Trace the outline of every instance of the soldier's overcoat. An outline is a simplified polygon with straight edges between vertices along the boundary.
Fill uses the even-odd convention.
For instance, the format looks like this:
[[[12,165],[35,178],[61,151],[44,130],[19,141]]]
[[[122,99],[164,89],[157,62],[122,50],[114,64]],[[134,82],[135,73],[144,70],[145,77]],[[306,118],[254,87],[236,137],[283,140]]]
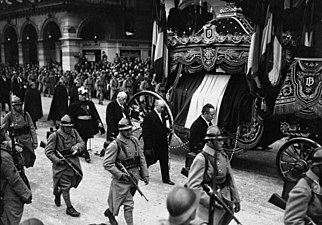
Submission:
[[[61,128],[55,132],[51,134],[48,138],[48,142],[45,148],[45,154],[52,162],[53,177],[54,193],[57,188],[61,176],[65,173],[70,171],[70,166],[67,164],[62,164],[64,165],[57,164],[60,160],[55,151],[63,152],[64,150],[69,149],[74,145],[78,146],[79,152],[81,152],[84,150],[85,144],[78,133],[74,128],[70,134],[66,134]],[[68,159],[78,170],[80,173],[82,170],[80,161],[77,155],[72,156],[74,157],[69,157]],[[77,177],[75,173],[76,178],[76,182],[72,182],[71,186],[76,188],[82,180],[82,177],[78,176]]]

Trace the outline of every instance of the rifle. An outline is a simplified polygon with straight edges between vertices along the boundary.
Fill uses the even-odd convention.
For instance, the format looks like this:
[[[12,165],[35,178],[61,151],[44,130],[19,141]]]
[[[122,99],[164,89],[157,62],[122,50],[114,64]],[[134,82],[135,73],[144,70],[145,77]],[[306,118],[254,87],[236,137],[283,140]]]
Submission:
[[[216,192],[214,192],[212,188],[208,185],[206,184],[202,184],[203,189],[204,189],[209,196],[213,196],[214,200],[222,206],[232,217],[236,222],[238,225],[242,225],[242,223],[235,217],[233,212],[225,202],[218,196]]]
[[[77,174],[75,175],[81,176],[79,177],[83,178],[83,176],[68,159],[63,156],[59,151],[55,151],[55,152],[58,156],[60,158]],[[46,144],[43,140],[42,142],[41,140],[40,147],[45,148]]]
[[[279,194],[275,193],[273,193],[268,201],[270,203],[284,210],[285,210],[286,206],[286,200],[282,198]],[[308,224],[309,225],[318,225],[308,216],[307,215],[305,219],[307,220]]]
[[[127,171],[123,164],[121,162],[115,161],[116,165],[122,172],[126,174],[132,184],[133,184],[136,189],[140,194],[146,201],[150,201],[147,198],[140,189],[137,183],[136,184],[136,179],[132,173]]]

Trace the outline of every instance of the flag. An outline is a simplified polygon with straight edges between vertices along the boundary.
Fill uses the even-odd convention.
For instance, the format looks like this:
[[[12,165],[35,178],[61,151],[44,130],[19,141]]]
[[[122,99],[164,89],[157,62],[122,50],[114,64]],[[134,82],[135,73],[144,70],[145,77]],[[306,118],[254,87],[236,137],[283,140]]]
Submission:
[[[152,46],[152,63],[154,71],[156,75],[156,80],[159,84],[162,80],[168,76],[168,58],[167,39],[166,18],[165,5],[164,0],[154,0],[153,9],[153,23]]]

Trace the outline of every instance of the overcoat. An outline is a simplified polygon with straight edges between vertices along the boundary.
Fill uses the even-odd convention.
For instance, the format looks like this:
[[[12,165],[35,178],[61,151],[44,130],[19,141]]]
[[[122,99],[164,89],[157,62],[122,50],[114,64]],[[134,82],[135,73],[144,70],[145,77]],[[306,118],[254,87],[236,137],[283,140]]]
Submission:
[[[39,119],[43,117],[43,112],[42,107],[41,96],[40,92],[36,89],[28,88],[25,94],[24,106],[24,110],[28,112],[30,115],[33,121],[37,121]]]
[[[201,115],[193,122],[193,123],[190,128],[190,134],[189,145],[190,151],[195,152],[199,152],[203,147],[205,143],[204,138],[205,138],[208,126],[208,125],[205,120],[206,119],[203,119]]]
[[[160,163],[162,179],[163,182],[167,182],[170,180],[169,173],[169,165],[168,167],[169,159],[167,135],[170,130],[166,127],[165,118],[162,114],[162,122],[155,110],[153,110],[147,114],[144,119],[143,124],[142,131],[144,143],[144,150],[147,158],[148,156],[147,151],[152,149],[154,154],[156,158]],[[156,162],[151,156],[148,162],[148,166]]]
[[[306,174],[307,178],[301,178],[295,186],[290,192],[285,211],[284,217],[284,221],[285,225],[302,225],[309,224],[305,222],[306,220],[306,215],[312,218],[316,224],[322,224],[322,196],[314,193],[313,190],[314,188],[319,189],[320,180],[318,176],[310,170]],[[311,184],[305,179],[310,179],[312,184]]]
[[[125,139],[120,133],[117,137],[126,150],[126,153],[118,147],[116,140],[112,141],[110,145],[107,147],[104,158],[103,163],[104,168],[112,174],[112,179],[109,194],[108,201],[110,209],[113,215],[118,215],[119,209],[124,201],[130,201],[132,202],[131,206],[133,207],[133,197],[130,193],[130,188],[134,186],[128,182],[119,180],[123,173],[117,167],[115,163],[117,161],[123,162],[126,159],[133,158],[138,156],[140,162],[138,166],[128,169],[128,171],[134,175],[137,180],[141,178],[148,177],[149,175],[145,159],[142,148],[140,147],[137,139],[133,136],[129,139]]]
[[[107,141],[112,137],[114,136],[115,138],[118,134],[118,123],[124,116],[124,114],[127,119],[129,116],[128,110],[126,104],[123,109],[116,100],[113,100],[107,105],[106,110],[106,117],[107,133],[106,137]]]
[[[11,87],[11,83],[10,79],[6,78],[0,77],[0,103],[8,103],[9,105],[10,101],[10,95]]]
[[[63,84],[59,83],[58,83],[55,89],[55,90],[51,104],[49,113],[48,117],[48,121],[49,120],[59,121],[68,111],[68,95],[66,87]]]
[[[4,196],[4,210],[3,214],[1,218],[2,223],[8,225],[19,225],[23,213],[24,205],[27,200],[31,198],[32,194],[20,176],[16,168],[11,154],[11,150],[6,146],[2,142],[1,147],[1,159],[2,159],[0,175],[0,186],[1,190],[5,193]]]
[[[49,136],[47,144],[45,148],[45,153],[46,155],[52,163],[54,192],[57,190],[60,178],[63,173],[69,169],[69,164],[57,164],[61,159],[56,155],[55,151],[63,152],[63,150],[69,149],[75,145],[78,147],[80,153],[84,150],[85,144],[78,133],[74,128],[70,134],[65,133],[61,128]],[[77,155],[74,156],[67,159],[77,168],[79,172],[82,172],[80,161]],[[71,185],[76,188],[83,178],[75,175],[76,177],[76,182]]]
[[[204,177],[205,171],[209,178],[213,177],[215,173],[215,169],[213,168],[212,163],[208,161],[208,167],[206,172],[206,159],[201,151],[195,158],[190,168],[189,173],[187,185],[189,188],[200,191],[201,195],[200,198],[200,202],[198,210],[198,217],[202,219],[204,222],[208,222],[208,211],[210,203],[210,198],[208,194],[203,190],[202,183],[204,181]],[[227,154],[223,151],[217,150],[217,171],[216,180],[217,184],[221,183],[224,184],[220,189],[219,194],[226,203],[232,207],[234,203],[239,203],[240,201],[239,193],[238,193],[233,176],[231,167],[228,158]],[[232,218],[226,213],[224,209],[216,207],[215,211],[214,220],[217,222],[216,225],[224,225],[229,224]],[[211,148],[206,144],[202,151],[209,155],[214,159],[215,157],[215,150]]]
[[[33,122],[28,112],[23,111],[19,112],[18,112],[13,109],[12,110],[12,111],[6,114],[2,121],[1,128],[2,130],[3,128],[6,132],[10,127],[11,123],[13,123],[15,127],[15,129],[20,129],[24,127],[29,127],[29,132],[27,133],[19,134],[15,136],[16,140],[16,142],[22,144],[23,146],[23,152],[22,152],[24,159],[24,163],[27,168],[29,167],[33,167],[34,163],[36,159],[36,155],[34,149],[35,146],[38,146],[38,141],[37,136]]]
[[[69,108],[69,114],[73,119],[75,124],[75,128],[83,139],[86,140],[84,139],[92,138],[94,135],[98,133],[98,125],[101,121],[100,117],[96,108],[93,102],[88,100],[82,101],[77,100],[76,102],[72,103],[70,107]],[[91,116],[91,120],[82,120],[77,117],[80,116]]]

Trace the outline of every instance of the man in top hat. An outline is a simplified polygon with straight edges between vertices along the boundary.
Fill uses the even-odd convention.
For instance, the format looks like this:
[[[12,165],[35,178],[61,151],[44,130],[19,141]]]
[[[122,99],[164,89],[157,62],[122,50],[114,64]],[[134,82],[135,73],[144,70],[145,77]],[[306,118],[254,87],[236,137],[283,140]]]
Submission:
[[[36,157],[34,149],[36,149],[38,145],[37,135],[35,130],[35,126],[29,113],[23,110],[22,107],[23,103],[20,98],[14,95],[12,98],[12,110],[6,114],[2,121],[1,128],[4,132],[8,131],[12,132],[11,134],[13,135],[16,143],[22,145],[23,149],[22,153],[24,160],[24,166],[28,168],[29,167],[33,167]],[[6,133],[6,139],[9,140],[10,138],[8,133]]]
[[[76,218],[81,214],[73,208],[70,198],[70,190],[72,187],[77,188],[82,179],[82,171],[80,161],[78,155],[84,150],[85,144],[78,133],[73,127],[70,116],[66,114],[61,119],[60,128],[55,132],[51,134],[48,138],[48,142],[45,148],[45,154],[50,160],[53,164],[53,175],[54,191],[55,199],[54,201],[57,207],[61,206],[61,193],[62,195],[67,207],[66,214]]]
[[[310,169],[306,173],[304,177],[300,179],[293,189],[290,191],[285,210],[284,217],[284,225],[305,225],[322,224],[322,191],[321,187],[322,181],[322,148],[318,147],[313,154],[313,163]]]
[[[240,199],[234,179],[229,159],[223,148],[224,141],[228,138],[223,135],[223,131],[217,126],[213,125],[208,128],[205,139],[206,143],[201,152],[197,154],[190,168],[187,185],[190,188],[201,192],[198,211],[198,216],[204,222],[214,221],[210,224],[219,225],[228,225],[232,219],[230,214],[211,199],[206,191],[204,191],[204,184],[206,184],[214,190],[231,209],[231,211],[239,212],[240,208]]]

